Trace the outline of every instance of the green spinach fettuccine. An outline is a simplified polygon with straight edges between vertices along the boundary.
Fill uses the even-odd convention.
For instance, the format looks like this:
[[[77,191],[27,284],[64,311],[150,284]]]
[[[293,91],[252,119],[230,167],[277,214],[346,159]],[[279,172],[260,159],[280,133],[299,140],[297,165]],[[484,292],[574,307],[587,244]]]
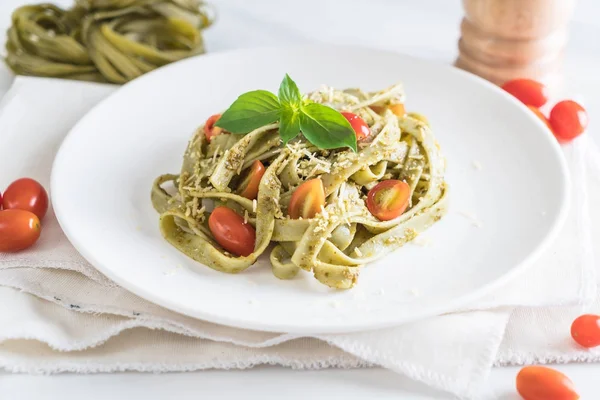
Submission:
[[[268,252],[274,275],[282,279],[291,279],[302,270],[312,273],[318,281],[332,288],[347,289],[355,286],[361,266],[381,258],[402,246],[441,218],[447,210],[447,188],[444,180],[445,160],[426,120],[418,114],[394,115],[389,106],[405,102],[401,84],[379,92],[367,93],[356,89],[341,91],[326,87],[307,95],[305,100],[360,116],[368,125],[371,133],[367,139],[359,141],[356,151],[347,147],[332,149],[319,148],[301,135],[284,144],[280,135],[280,122],[269,123],[245,134],[233,134],[222,129],[218,135],[207,138],[205,127],[200,127],[189,142],[180,173],[159,176],[152,187],[152,202],[160,217],[160,229],[166,240],[179,250],[195,260],[216,270],[229,273],[238,273],[250,267],[263,253]],[[208,221],[214,207],[226,207],[233,210],[256,229],[253,251],[249,255],[237,256],[224,250],[212,234]],[[366,204],[367,192],[384,180],[400,180],[410,188],[408,208],[400,215],[388,220],[380,220],[371,213]],[[295,190],[302,184],[315,179],[322,181],[325,201],[319,213],[309,218],[290,218],[288,207]],[[240,194],[243,178],[258,159],[266,167],[260,180],[257,197],[251,200]]]
[[[12,24],[7,33],[7,48],[6,64],[17,74],[122,84],[163,65],[204,52],[201,30],[211,25],[213,20],[204,3],[198,0],[77,0],[73,8],[65,10],[50,4],[29,5],[18,8],[12,15]]]

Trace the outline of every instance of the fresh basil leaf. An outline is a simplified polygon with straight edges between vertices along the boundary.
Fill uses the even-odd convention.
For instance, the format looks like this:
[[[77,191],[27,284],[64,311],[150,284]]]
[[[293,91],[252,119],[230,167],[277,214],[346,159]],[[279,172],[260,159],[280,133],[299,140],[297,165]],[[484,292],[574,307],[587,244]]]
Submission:
[[[300,117],[300,127],[302,132],[306,139],[316,146],[322,149],[333,149],[343,147],[350,147],[353,151],[357,151],[356,134],[348,121],[341,113],[334,109],[318,103],[309,103],[302,106]]]
[[[233,133],[243,134],[251,132],[253,130],[274,122],[280,118],[281,106],[277,98],[273,93],[263,90],[256,90],[243,94],[224,112],[215,125]]]
[[[302,99],[302,96],[295,82],[286,74],[283,80],[280,85],[278,95],[280,101],[282,105],[289,105],[291,108],[296,109],[300,107]]]
[[[300,130],[300,112],[291,108],[291,107],[284,106],[282,110],[280,121],[279,132],[284,144],[286,144],[292,139],[297,136]]]

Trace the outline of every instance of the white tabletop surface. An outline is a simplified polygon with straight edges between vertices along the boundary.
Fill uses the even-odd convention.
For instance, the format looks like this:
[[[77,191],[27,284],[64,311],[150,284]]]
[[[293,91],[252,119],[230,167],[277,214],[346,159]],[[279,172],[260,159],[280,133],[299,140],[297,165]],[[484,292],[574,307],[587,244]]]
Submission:
[[[393,50],[450,63],[455,56],[459,22],[462,14],[459,0],[280,0],[211,0],[219,12],[219,21],[206,34],[206,43],[209,51],[268,45],[314,42],[356,44]],[[451,398],[391,372],[379,369],[355,370],[294,371],[276,367],[263,367],[244,371],[209,371],[190,373],[173,373],[161,375],[135,373],[82,375],[35,376],[0,373],[0,399],[56,399],[65,400],[136,399],[154,400],[163,399],[271,399],[342,398],[346,400],[371,399],[440,399]],[[600,117],[600,81],[596,75],[600,69],[600,25],[600,3],[596,0],[579,0],[571,30],[571,39],[567,53],[567,81],[570,93],[574,93],[584,102],[593,120]],[[600,365],[568,365],[556,367],[568,374],[576,384],[583,399],[597,399],[600,393],[597,383]],[[494,399],[504,400],[517,399],[514,388],[514,379],[519,367],[494,368],[491,374],[489,384]],[[9,23],[10,12],[26,0],[0,0],[0,32],[4,32]],[[0,68],[0,97],[7,90],[13,77],[2,64]],[[59,4],[69,4],[72,0],[54,0]],[[600,134],[592,129],[594,137],[600,138]]]

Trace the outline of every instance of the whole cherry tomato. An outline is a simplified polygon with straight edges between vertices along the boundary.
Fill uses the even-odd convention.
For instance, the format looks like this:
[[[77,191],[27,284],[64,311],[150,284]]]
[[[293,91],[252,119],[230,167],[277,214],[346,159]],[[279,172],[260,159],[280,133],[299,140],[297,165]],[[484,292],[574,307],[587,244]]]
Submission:
[[[249,224],[244,222],[244,219],[232,209],[222,206],[215,208],[210,215],[208,221],[210,229],[216,241],[227,251],[238,256],[249,256],[254,250],[256,236],[255,229]]]
[[[581,105],[574,101],[570,100],[565,100],[556,104],[552,109],[550,113],[549,121],[552,127],[554,133],[558,139],[562,139],[564,141],[570,141],[584,132],[588,124],[588,116],[586,111]]]
[[[288,207],[288,214],[292,219],[296,219],[300,218],[307,219],[313,218],[321,209],[325,204],[325,196],[323,184],[319,178],[314,178],[303,183],[295,189],[291,197]]]
[[[5,210],[12,209],[17,209],[29,211],[37,215],[40,220],[45,216],[48,208],[48,197],[47,193],[41,184],[34,180],[29,178],[22,178],[15,181],[9,185],[4,194],[3,203],[3,207]]]
[[[0,252],[15,252],[29,247],[35,243],[39,237],[41,232],[41,227],[40,222],[37,216],[31,212],[25,210],[13,209],[0,211]]]
[[[529,109],[552,131],[552,128],[548,120],[538,108],[532,106],[528,106]]]
[[[367,138],[370,134],[370,129],[364,120],[359,116],[353,113],[347,112],[340,112],[349,122],[355,132],[357,140],[361,140]]]
[[[409,204],[410,192],[410,186],[405,182],[398,180],[384,180],[379,183],[368,192],[366,203],[368,209],[374,216],[383,221],[391,220],[398,217],[405,211]]]
[[[584,314],[574,320],[571,326],[571,336],[577,343],[584,347],[588,348],[600,346],[600,316],[591,314]]]
[[[516,386],[518,393],[522,396],[524,400],[576,400],[580,397],[576,392],[573,384],[571,380],[559,371],[549,368],[541,366],[528,366],[521,369],[516,378]]]
[[[528,79],[515,79],[505,83],[502,88],[526,105],[541,108],[548,100],[548,91],[545,85],[534,80]]]
[[[255,160],[250,169],[244,178],[240,183],[238,191],[240,195],[248,199],[252,200],[257,198],[259,187],[260,182],[266,170],[263,164],[260,160]]]
[[[204,133],[207,140],[209,142],[211,141],[212,137],[216,136],[222,133],[223,129],[219,127],[215,127],[214,125],[216,122],[221,116],[221,114],[215,114],[210,117],[209,117],[205,123],[204,128]]]

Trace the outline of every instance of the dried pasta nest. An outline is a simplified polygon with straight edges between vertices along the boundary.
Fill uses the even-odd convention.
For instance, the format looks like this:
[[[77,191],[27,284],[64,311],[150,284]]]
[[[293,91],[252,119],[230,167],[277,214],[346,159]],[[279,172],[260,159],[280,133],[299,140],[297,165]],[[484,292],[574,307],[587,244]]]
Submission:
[[[211,11],[204,2],[197,0],[78,0],[73,8],[65,10],[50,4],[29,5],[18,8],[12,15],[12,24],[7,33],[7,52],[6,63],[16,74],[122,84],[163,65],[205,52],[201,31],[211,25],[214,19]]]

